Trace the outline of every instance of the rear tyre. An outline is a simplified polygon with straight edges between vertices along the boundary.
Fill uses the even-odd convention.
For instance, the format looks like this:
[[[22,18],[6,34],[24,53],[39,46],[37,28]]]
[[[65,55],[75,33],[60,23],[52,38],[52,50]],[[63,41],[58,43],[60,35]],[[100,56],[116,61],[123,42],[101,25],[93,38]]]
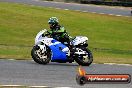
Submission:
[[[85,66],[89,66],[93,61],[93,56],[90,50],[85,48],[80,48],[88,54],[86,55],[79,55],[75,56],[75,61],[80,65]]]
[[[39,64],[44,64],[44,65],[48,63],[49,63],[49,62],[51,59],[51,53],[50,49],[46,46],[46,51],[43,53],[42,54],[40,48],[39,50],[37,46],[34,46],[32,50],[31,51],[31,55],[34,61]]]

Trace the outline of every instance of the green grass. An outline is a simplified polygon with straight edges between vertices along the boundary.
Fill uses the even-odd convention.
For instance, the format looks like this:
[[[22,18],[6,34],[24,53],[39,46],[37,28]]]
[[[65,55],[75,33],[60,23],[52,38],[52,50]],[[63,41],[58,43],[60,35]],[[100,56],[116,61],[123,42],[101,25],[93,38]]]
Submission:
[[[94,62],[103,63],[103,62],[118,63],[127,63],[132,64],[132,18],[130,17],[120,17],[105,15],[94,14],[90,13],[86,13],[74,11],[57,10],[57,9],[42,7],[31,6],[27,5],[17,4],[6,3],[0,2],[0,58],[6,58],[27,59],[31,59],[30,51],[34,43],[34,39],[37,33],[44,28],[49,29],[47,22],[50,17],[55,16],[59,18],[61,24],[65,26],[66,29],[72,37],[79,35],[87,36],[89,39],[89,48],[92,50],[94,58]]]

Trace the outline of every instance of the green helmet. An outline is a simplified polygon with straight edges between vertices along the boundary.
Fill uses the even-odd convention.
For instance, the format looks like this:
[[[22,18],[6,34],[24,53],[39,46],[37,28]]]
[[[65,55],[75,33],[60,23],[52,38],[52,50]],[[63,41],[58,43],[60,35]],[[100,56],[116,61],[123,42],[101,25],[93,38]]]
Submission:
[[[52,17],[48,20],[48,24],[58,24],[59,22],[57,18],[58,17]]]

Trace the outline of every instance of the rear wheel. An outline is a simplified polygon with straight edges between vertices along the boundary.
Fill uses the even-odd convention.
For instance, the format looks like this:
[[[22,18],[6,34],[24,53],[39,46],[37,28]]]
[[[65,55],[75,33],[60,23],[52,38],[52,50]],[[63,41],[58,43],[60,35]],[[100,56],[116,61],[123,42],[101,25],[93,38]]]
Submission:
[[[46,49],[47,50],[42,53],[42,50],[38,48],[40,47],[36,46],[38,45],[34,46],[32,50],[31,51],[31,55],[33,59],[36,63],[42,64],[46,64],[50,62],[49,61],[51,60],[51,53],[50,49],[46,46],[44,46]]]
[[[90,50],[85,48],[80,48],[86,53],[83,55],[76,55],[75,57],[75,61],[80,65],[85,66],[89,66],[93,61],[93,56]]]

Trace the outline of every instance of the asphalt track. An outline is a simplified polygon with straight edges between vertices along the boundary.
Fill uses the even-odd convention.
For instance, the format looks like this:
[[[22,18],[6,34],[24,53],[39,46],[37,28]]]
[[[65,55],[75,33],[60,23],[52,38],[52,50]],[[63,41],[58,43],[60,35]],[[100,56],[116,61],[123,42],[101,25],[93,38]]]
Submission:
[[[27,60],[0,60],[0,85],[18,85],[35,86],[43,86],[58,87],[62,87],[79,88],[132,88],[132,83],[126,84],[87,84],[83,86],[81,86],[77,84],[75,79],[76,77],[78,66],[78,64],[74,63],[50,63],[46,65],[42,65],[38,64],[33,61]],[[128,66],[120,65],[115,65],[97,64],[93,64],[90,66],[83,66],[87,73],[92,74],[128,74],[132,75],[132,65]]]
[[[103,6],[89,5],[70,3],[65,3],[51,2],[36,0],[0,0],[1,1],[8,2],[12,2],[21,3],[33,5],[48,7],[59,8],[59,9],[72,10],[80,11],[85,12],[89,12],[102,14],[106,14],[120,16],[131,16],[131,12],[130,14],[131,9],[130,8],[118,7],[113,7]]]

